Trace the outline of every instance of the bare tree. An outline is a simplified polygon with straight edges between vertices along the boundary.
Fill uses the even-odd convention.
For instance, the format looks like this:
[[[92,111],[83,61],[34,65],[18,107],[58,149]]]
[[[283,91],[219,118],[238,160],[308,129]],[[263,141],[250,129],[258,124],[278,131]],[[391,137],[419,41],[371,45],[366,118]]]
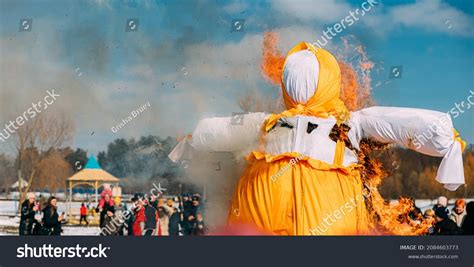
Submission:
[[[20,199],[18,200],[22,203],[31,187],[32,183],[40,170],[41,164],[53,151],[60,148],[72,139],[74,128],[71,119],[63,113],[47,113],[44,112],[31,119],[17,129],[15,136],[12,140],[17,154],[17,159],[16,166],[19,184]],[[22,180],[27,181],[27,185],[22,185]]]
[[[6,155],[2,154],[0,154],[0,189],[4,189],[6,193],[8,193],[11,186],[14,183],[15,179],[14,159]]]
[[[38,165],[38,169],[37,176],[32,182],[32,188],[48,188],[50,193],[56,193],[58,189],[66,187],[65,180],[66,178],[72,176],[72,171],[71,166],[65,159],[65,152],[59,151],[55,149],[50,151],[50,153],[42,159]]]

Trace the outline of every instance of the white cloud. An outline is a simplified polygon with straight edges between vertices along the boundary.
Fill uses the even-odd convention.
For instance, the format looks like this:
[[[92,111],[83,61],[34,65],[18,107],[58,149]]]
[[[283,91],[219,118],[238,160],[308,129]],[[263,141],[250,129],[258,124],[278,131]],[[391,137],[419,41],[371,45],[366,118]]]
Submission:
[[[289,50],[295,45],[300,42],[305,41],[313,43],[317,40],[322,32],[322,28],[314,27],[309,27],[289,26],[291,27],[286,27],[275,30],[279,34],[281,43],[280,45],[281,49],[285,54]]]
[[[359,19],[354,25],[362,25],[369,28],[376,34],[383,36],[401,27],[417,28],[430,32],[439,32],[454,35],[470,37],[474,36],[474,31],[472,27],[474,23],[473,17],[454,7],[439,0],[419,0],[414,3],[397,5],[398,6],[385,6],[381,1],[363,16],[359,15]],[[302,20],[305,23],[312,22],[335,23],[349,15],[349,11],[354,11],[361,8],[360,4],[352,6],[348,3],[334,0],[326,0],[316,3],[308,1],[291,1],[283,0],[272,2],[274,8],[280,12],[280,16],[285,16]]]
[[[472,17],[449,5],[441,2],[441,0],[420,0],[415,3],[397,6],[392,8],[388,13],[389,21],[396,26],[401,25],[409,27],[417,27],[429,31],[435,31],[464,36],[473,36],[474,34],[472,27],[474,21]]]
[[[112,9],[110,5],[110,0],[91,0],[89,1],[101,8],[103,8]]]
[[[242,1],[235,1],[223,7],[223,10],[228,13],[234,14],[235,13],[240,13],[244,11],[248,8],[248,4],[246,2]]]
[[[127,65],[120,70],[123,75],[140,77],[150,79],[155,75],[154,71],[152,66],[148,64],[140,64],[136,65],[130,66]]]
[[[322,0],[315,2],[316,1],[302,0],[297,1],[291,0],[280,0],[274,1],[272,3],[275,9],[285,16],[288,16],[300,19],[304,21],[316,21],[330,22],[337,21],[346,16],[351,8],[349,4],[340,1],[334,0]]]

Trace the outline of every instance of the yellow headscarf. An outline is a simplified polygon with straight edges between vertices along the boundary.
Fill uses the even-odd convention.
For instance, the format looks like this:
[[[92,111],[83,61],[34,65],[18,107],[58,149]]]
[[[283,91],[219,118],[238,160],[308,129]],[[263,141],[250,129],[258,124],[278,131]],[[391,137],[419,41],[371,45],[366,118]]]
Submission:
[[[337,119],[337,123],[339,124],[345,121],[349,118],[350,114],[348,110],[340,99],[341,79],[340,69],[336,59],[327,51],[321,48],[315,48],[312,44],[305,42],[301,42],[290,50],[286,57],[283,69],[289,56],[294,53],[304,50],[309,50],[315,55],[319,63],[319,74],[317,87],[313,96],[304,104],[296,103],[288,94],[284,86],[283,79],[283,71],[282,73],[281,82],[283,97],[287,110],[279,114],[272,114],[267,120],[264,125],[266,132],[272,128],[281,117],[289,117],[297,115],[307,115],[326,118],[332,115]]]
[[[467,145],[467,142],[462,139],[459,132],[455,129],[453,129],[454,133],[454,140],[459,142],[461,145],[461,149],[463,153]]]

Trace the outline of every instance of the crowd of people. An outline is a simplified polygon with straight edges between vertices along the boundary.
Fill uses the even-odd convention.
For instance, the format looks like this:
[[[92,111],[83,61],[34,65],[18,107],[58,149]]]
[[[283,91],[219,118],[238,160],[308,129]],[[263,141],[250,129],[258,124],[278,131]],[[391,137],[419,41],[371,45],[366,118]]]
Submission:
[[[204,221],[203,211],[200,194],[178,196],[176,197],[168,198],[136,194],[131,200],[131,204],[129,208],[121,204],[115,205],[110,195],[106,193],[102,197],[96,211],[100,213],[100,221],[101,235],[122,235],[145,236],[174,236],[205,235],[207,230]]]
[[[466,204],[465,200],[461,198],[457,199],[454,204],[454,208],[450,211],[448,208],[448,199],[441,195],[432,209],[427,209],[423,214],[419,208],[415,206],[413,210],[409,215],[412,221],[421,223],[423,219],[432,223],[432,226],[429,228],[428,235],[474,235],[474,200]]]
[[[113,200],[111,191],[105,190],[101,193],[101,198],[94,211],[99,214],[100,235],[160,236],[205,235],[207,230],[204,220],[200,194],[186,195],[171,198],[157,197],[137,194],[132,198],[129,207]],[[19,230],[19,235],[61,235],[64,222],[64,213],[59,214],[57,208],[57,201],[56,197],[50,197],[43,208],[34,193],[28,193],[26,200],[22,203]],[[87,227],[89,223],[87,219],[90,209],[82,202],[80,210],[80,226],[84,221]]]
[[[109,187],[105,187],[101,194],[100,200],[94,212],[99,213],[99,223],[101,235],[122,235],[145,236],[164,236],[195,235],[204,235],[206,231],[203,218],[203,211],[201,202],[201,198],[199,194],[178,196],[166,198],[162,196],[148,195],[137,193],[130,201],[129,207],[113,196],[112,191]],[[84,220],[88,225],[87,216],[87,207],[83,204],[80,211],[81,216],[80,223]]]
[[[204,221],[203,206],[200,194],[188,194],[167,198],[160,196],[152,196],[137,194],[130,200],[130,205],[123,204],[119,201],[114,201],[111,190],[102,191],[100,200],[95,210],[99,215],[99,224],[101,231],[101,235],[159,236],[181,236],[206,235],[207,229]],[[416,205],[409,215],[412,222],[420,222],[424,219],[433,222],[429,230],[429,235],[474,235],[474,200],[468,203],[463,199],[456,199],[453,210],[448,210],[448,199],[441,195],[433,207],[423,213]],[[57,208],[57,200],[54,196],[50,197],[42,208],[41,201],[37,201],[34,193],[28,193],[27,198],[21,205],[21,215],[19,229],[19,235],[60,235],[62,231],[61,227],[64,223],[64,213],[59,214]],[[88,225],[88,208],[83,202],[80,209],[80,225],[84,221]]]

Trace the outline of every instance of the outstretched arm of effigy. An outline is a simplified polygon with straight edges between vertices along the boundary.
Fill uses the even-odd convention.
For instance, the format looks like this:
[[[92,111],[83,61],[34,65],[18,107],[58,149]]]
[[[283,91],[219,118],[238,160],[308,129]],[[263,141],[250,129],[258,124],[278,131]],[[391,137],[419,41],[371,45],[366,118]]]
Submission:
[[[173,161],[177,161],[190,150],[205,152],[237,152],[250,151],[256,148],[261,134],[261,130],[263,123],[270,114],[262,113],[250,113],[246,114],[240,114],[233,117],[216,117],[203,119],[199,121],[193,133],[191,138],[186,138],[181,141],[170,154],[169,156]]]
[[[402,146],[430,156],[444,157],[438,169],[436,180],[445,185],[445,188],[453,191],[457,189],[460,185],[464,184],[464,173],[462,155],[464,144],[457,134],[454,128],[449,114],[430,110],[410,108],[386,107],[372,107],[357,111],[352,113],[349,125],[351,128],[349,135],[351,141],[357,148],[361,139],[368,138],[385,143],[395,143]]]
[[[191,144],[193,148],[199,151],[212,151],[231,152],[240,151],[257,144],[261,134],[261,128],[263,123],[268,116],[266,113],[249,113],[247,114],[237,115],[233,117],[217,117],[200,120],[196,128],[193,133]]]

